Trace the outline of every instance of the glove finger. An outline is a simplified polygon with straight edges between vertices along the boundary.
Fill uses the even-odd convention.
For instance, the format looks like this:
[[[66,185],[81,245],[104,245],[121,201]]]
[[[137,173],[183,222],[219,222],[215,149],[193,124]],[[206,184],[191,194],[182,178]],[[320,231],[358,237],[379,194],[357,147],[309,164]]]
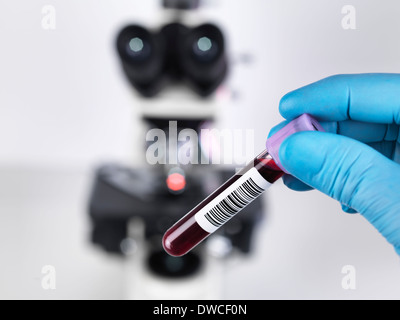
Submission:
[[[314,189],[291,175],[286,174],[282,177],[285,185],[292,190],[297,191],[309,191]],[[271,129],[269,133],[268,138],[270,137],[280,130],[290,122],[291,121],[283,121]],[[326,124],[322,124],[323,126],[326,131],[329,127],[332,130],[336,131],[336,124],[331,123],[327,123]]]
[[[287,174],[283,176],[283,181],[286,186],[291,189],[295,191],[309,191],[315,189],[313,188],[299,180],[291,175],[287,175]]]
[[[350,120],[344,120],[346,121],[337,122],[337,127],[335,133],[346,136],[359,141],[366,143],[379,142],[384,141],[388,141],[392,142],[397,140],[399,136],[399,130],[400,126],[396,124],[388,124],[368,123]],[[333,130],[328,132],[334,132]]]
[[[400,136],[399,138],[399,142],[397,142],[395,148],[394,147],[394,152],[392,157],[395,162],[400,163]]]
[[[320,123],[326,132],[337,133],[365,143],[369,143],[385,141],[393,142],[400,138],[400,126],[393,124],[389,124],[367,123],[357,121],[349,120],[337,122],[330,122],[324,121]],[[269,137],[271,136],[291,121],[287,120],[282,122],[270,130]]]
[[[289,137],[282,143],[279,154],[282,164],[288,172],[305,183],[319,190],[337,200],[342,204],[359,212],[392,244],[397,248],[400,248],[400,201],[399,197],[400,191],[400,165],[390,160],[367,145],[344,136],[319,132],[300,132]]]
[[[358,213],[357,212],[357,211],[343,204],[342,205],[342,210],[347,213],[352,214]]]
[[[285,126],[291,121],[284,121],[275,126],[271,129],[268,135],[268,139],[269,138]]]
[[[396,146],[396,142],[384,141],[380,142],[378,142],[368,143],[368,145],[380,153],[388,158],[393,160],[394,158],[394,153]]]
[[[304,113],[311,114],[321,121],[334,121],[353,120],[372,123],[383,123],[385,124],[396,123],[400,125],[400,111],[399,107],[400,83],[400,74],[361,74],[357,75],[338,75],[324,79],[291,92],[284,96],[280,103],[280,113],[286,119],[290,120],[295,118]]]

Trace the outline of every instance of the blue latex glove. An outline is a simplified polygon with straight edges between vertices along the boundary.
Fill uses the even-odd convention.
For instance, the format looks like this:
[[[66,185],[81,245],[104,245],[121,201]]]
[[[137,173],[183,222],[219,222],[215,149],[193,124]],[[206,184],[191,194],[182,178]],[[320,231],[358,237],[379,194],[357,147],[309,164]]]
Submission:
[[[300,191],[315,188],[339,201],[346,212],[359,212],[392,244],[400,256],[400,99],[400,74],[362,74],[360,75],[340,75],[327,78],[289,93],[282,98],[280,105],[280,112],[285,119],[291,120],[304,113],[309,113],[321,121],[327,133],[317,132],[307,132],[297,133],[286,139],[280,149],[280,158],[283,166],[292,176],[286,175],[283,180],[289,188]],[[285,124],[280,124],[273,132]]]

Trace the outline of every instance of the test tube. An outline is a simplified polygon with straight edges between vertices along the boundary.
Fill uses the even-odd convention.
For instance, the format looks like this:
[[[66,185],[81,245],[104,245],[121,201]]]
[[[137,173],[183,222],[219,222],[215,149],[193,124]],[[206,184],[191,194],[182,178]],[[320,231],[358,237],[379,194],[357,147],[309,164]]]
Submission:
[[[174,225],[166,232],[163,238],[163,246],[166,252],[173,256],[183,256],[217,230],[262,194],[269,187],[286,173],[279,159],[279,148],[284,139],[296,132],[307,131],[324,131],[316,119],[308,114],[304,114],[292,121],[267,140],[267,148],[245,167],[227,181]]]

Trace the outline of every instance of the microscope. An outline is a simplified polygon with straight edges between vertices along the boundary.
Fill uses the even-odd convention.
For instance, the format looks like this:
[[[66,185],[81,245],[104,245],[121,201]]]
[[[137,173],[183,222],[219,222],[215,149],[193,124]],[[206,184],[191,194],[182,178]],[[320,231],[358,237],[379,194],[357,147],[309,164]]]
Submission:
[[[191,141],[178,139],[179,134],[188,130],[199,134],[205,128],[211,128],[215,121],[218,106],[216,92],[227,76],[229,65],[224,34],[217,25],[206,22],[194,26],[183,23],[183,17],[189,12],[193,13],[200,6],[200,0],[163,0],[163,10],[174,12],[173,20],[155,29],[133,23],[122,28],[116,37],[116,57],[120,61],[122,73],[136,93],[136,104],[140,109],[139,113],[147,132],[163,132],[163,139],[156,135],[147,134],[148,139],[138,139],[137,143],[142,144],[147,161],[140,167],[117,164],[106,164],[97,168],[90,199],[89,212],[92,228],[91,238],[93,243],[109,254],[119,255],[126,261],[126,299],[217,299],[222,297],[223,287],[223,263],[234,254],[246,255],[251,252],[255,227],[264,214],[261,199],[255,201],[229,223],[187,255],[178,258],[169,256],[162,248],[161,240],[165,231],[235,173],[234,169],[215,164],[210,161],[210,147],[195,138]],[[186,163],[180,163],[178,154],[182,149],[198,151],[185,153]]]

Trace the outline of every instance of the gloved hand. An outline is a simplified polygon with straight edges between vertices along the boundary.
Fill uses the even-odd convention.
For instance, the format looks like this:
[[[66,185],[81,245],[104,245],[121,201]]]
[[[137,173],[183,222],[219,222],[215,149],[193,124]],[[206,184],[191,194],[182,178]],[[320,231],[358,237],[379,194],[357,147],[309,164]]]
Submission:
[[[340,75],[327,78],[289,93],[282,98],[280,105],[280,112],[285,119],[291,120],[304,113],[308,113],[319,119],[327,132],[304,132],[295,134],[285,140],[280,149],[280,157],[283,167],[292,174],[284,176],[284,182],[289,188],[300,191],[315,188],[341,202],[344,211],[354,213],[358,211],[392,244],[400,256],[400,104],[400,74],[362,74],[360,75]],[[279,129],[283,124],[272,131]]]

